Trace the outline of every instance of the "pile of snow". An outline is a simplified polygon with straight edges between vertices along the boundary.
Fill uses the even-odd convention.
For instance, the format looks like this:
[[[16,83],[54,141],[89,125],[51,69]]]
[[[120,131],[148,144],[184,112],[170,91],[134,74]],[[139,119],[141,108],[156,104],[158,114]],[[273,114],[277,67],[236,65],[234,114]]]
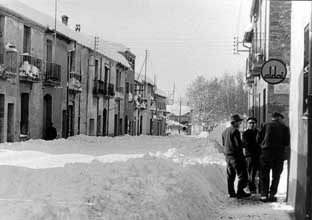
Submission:
[[[133,137],[129,136],[116,138],[79,136],[66,140],[62,139],[53,141],[33,140],[25,142],[10,144],[1,144],[0,159],[0,172],[5,178],[0,179],[0,215],[5,219],[117,219],[171,219],[175,220],[192,219],[216,219],[220,212],[218,207],[225,196],[225,190],[224,167],[217,162],[219,155],[212,144],[208,143],[206,139],[196,139],[188,137],[175,136],[169,137],[153,137],[147,136]],[[219,160],[224,160],[220,156]]]
[[[200,138],[205,138],[209,136],[209,133],[207,131],[203,131],[197,136]]]
[[[222,217],[241,219],[241,215],[236,213],[237,207],[242,210],[242,206],[238,202],[232,203],[227,200],[224,156],[218,152],[218,143],[207,138],[198,138],[183,136],[158,137],[146,136],[135,137],[129,136],[113,138],[109,137],[90,137],[84,135],[52,141],[34,140],[11,144],[0,144],[0,172],[4,178],[0,178],[0,216],[4,219],[12,220],[23,219],[71,219],[80,220],[93,219],[123,220],[146,219],[157,220],[161,219],[180,220],[212,220]],[[261,206],[265,213],[258,216],[268,217],[266,207]],[[224,212],[225,207],[233,207],[228,211]],[[247,211],[246,206],[243,212]]]

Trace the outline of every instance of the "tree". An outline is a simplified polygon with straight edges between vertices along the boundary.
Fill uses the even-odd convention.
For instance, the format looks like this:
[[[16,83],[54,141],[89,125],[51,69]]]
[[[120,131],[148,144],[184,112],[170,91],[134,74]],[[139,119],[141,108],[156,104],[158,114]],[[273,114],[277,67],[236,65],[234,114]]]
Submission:
[[[243,73],[238,73],[240,74],[234,75],[224,74],[220,79],[216,78],[209,80],[202,76],[198,76],[195,80],[191,82],[187,89],[186,96],[193,110],[195,116],[194,118],[197,122],[209,124],[211,122],[217,121],[229,116],[231,114],[236,113],[243,114],[247,112],[247,94],[244,88],[244,82]]]

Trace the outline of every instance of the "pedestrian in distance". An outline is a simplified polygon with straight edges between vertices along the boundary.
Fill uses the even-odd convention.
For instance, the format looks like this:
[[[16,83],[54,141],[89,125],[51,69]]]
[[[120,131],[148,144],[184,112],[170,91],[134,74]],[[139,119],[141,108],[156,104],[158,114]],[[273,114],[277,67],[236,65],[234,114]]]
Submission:
[[[242,134],[242,138],[244,150],[245,158],[246,158],[248,177],[248,183],[249,189],[251,193],[256,193],[257,189],[255,181],[256,176],[260,168],[260,158],[261,150],[260,146],[257,141],[258,130],[256,127],[257,119],[253,117],[249,117],[247,120],[247,130],[245,130]]]
[[[261,196],[260,200],[264,202],[272,202],[277,201],[276,195],[279,183],[281,173],[282,173],[284,164],[285,154],[286,149],[290,142],[290,135],[289,128],[284,124],[282,120],[284,116],[278,112],[274,112],[272,115],[272,120],[264,124],[259,133],[258,138],[258,142],[260,143],[262,152],[261,153],[260,160],[261,168],[260,172],[261,192]],[[270,186],[270,171],[272,171],[272,180]]]
[[[225,129],[222,134],[222,143],[224,147],[224,152],[227,165],[227,179],[228,193],[230,198],[236,197],[237,198],[241,198],[250,196],[252,194],[244,192],[244,188],[247,186],[248,180],[246,164],[243,152],[241,136],[239,129],[241,123],[243,119],[238,115],[236,114],[231,116],[231,126]],[[236,176],[238,177],[237,192],[235,192],[234,185],[235,180]]]
[[[57,136],[57,132],[55,127],[53,127],[53,123],[51,122],[49,122],[47,127],[46,130],[46,140],[52,140],[56,138]]]

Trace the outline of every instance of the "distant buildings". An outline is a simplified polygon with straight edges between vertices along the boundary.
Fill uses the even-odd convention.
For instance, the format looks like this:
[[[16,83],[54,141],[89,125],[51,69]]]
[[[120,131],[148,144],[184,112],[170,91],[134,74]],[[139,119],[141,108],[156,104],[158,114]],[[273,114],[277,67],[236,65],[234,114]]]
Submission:
[[[45,131],[48,124],[52,122],[57,131],[58,138],[81,134],[101,136],[115,136],[127,134],[133,135],[144,134],[153,134],[153,112],[150,108],[153,102],[155,85],[150,82],[146,83],[135,78],[135,55],[127,48],[120,44],[110,42],[78,32],[73,31],[68,26],[68,16],[62,16],[62,23],[57,22],[55,31],[54,19],[19,2],[11,0],[9,1],[1,1],[0,6],[0,142],[9,142],[46,137]],[[147,88],[144,94],[142,88]],[[138,107],[138,99],[141,99]],[[155,132],[159,134],[163,132]]]
[[[172,104],[174,105],[167,105],[167,110],[168,114],[167,117],[168,123],[167,128],[167,132],[172,133],[170,134],[183,133],[189,135],[192,133],[192,111],[190,107],[188,106],[181,105],[181,106],[177,104]]]

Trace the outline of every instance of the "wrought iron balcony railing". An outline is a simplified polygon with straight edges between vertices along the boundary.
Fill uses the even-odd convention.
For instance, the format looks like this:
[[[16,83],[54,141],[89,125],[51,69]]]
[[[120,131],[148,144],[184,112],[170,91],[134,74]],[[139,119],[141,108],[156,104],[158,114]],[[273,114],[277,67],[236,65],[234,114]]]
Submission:
[[[102,94],[106,95],[107,93],[107,83],[103,82],[105,81],[98,80],[94,80],[94,83],[93,92],[95,95]]]
[[[69,74],[69,78],[74,78],[79,81],[81,82],[81,75],[78,73],[74,72],[70,72]]]
[[[52,63],[46,62],[45,69],[45,81],[48,82],[54,82],[59,83],[61,80],[61,65],[54,63]]]
[[[114,85],[115,84],[109,83],[108,84],[108,96],[112,97],[115,96]]]

